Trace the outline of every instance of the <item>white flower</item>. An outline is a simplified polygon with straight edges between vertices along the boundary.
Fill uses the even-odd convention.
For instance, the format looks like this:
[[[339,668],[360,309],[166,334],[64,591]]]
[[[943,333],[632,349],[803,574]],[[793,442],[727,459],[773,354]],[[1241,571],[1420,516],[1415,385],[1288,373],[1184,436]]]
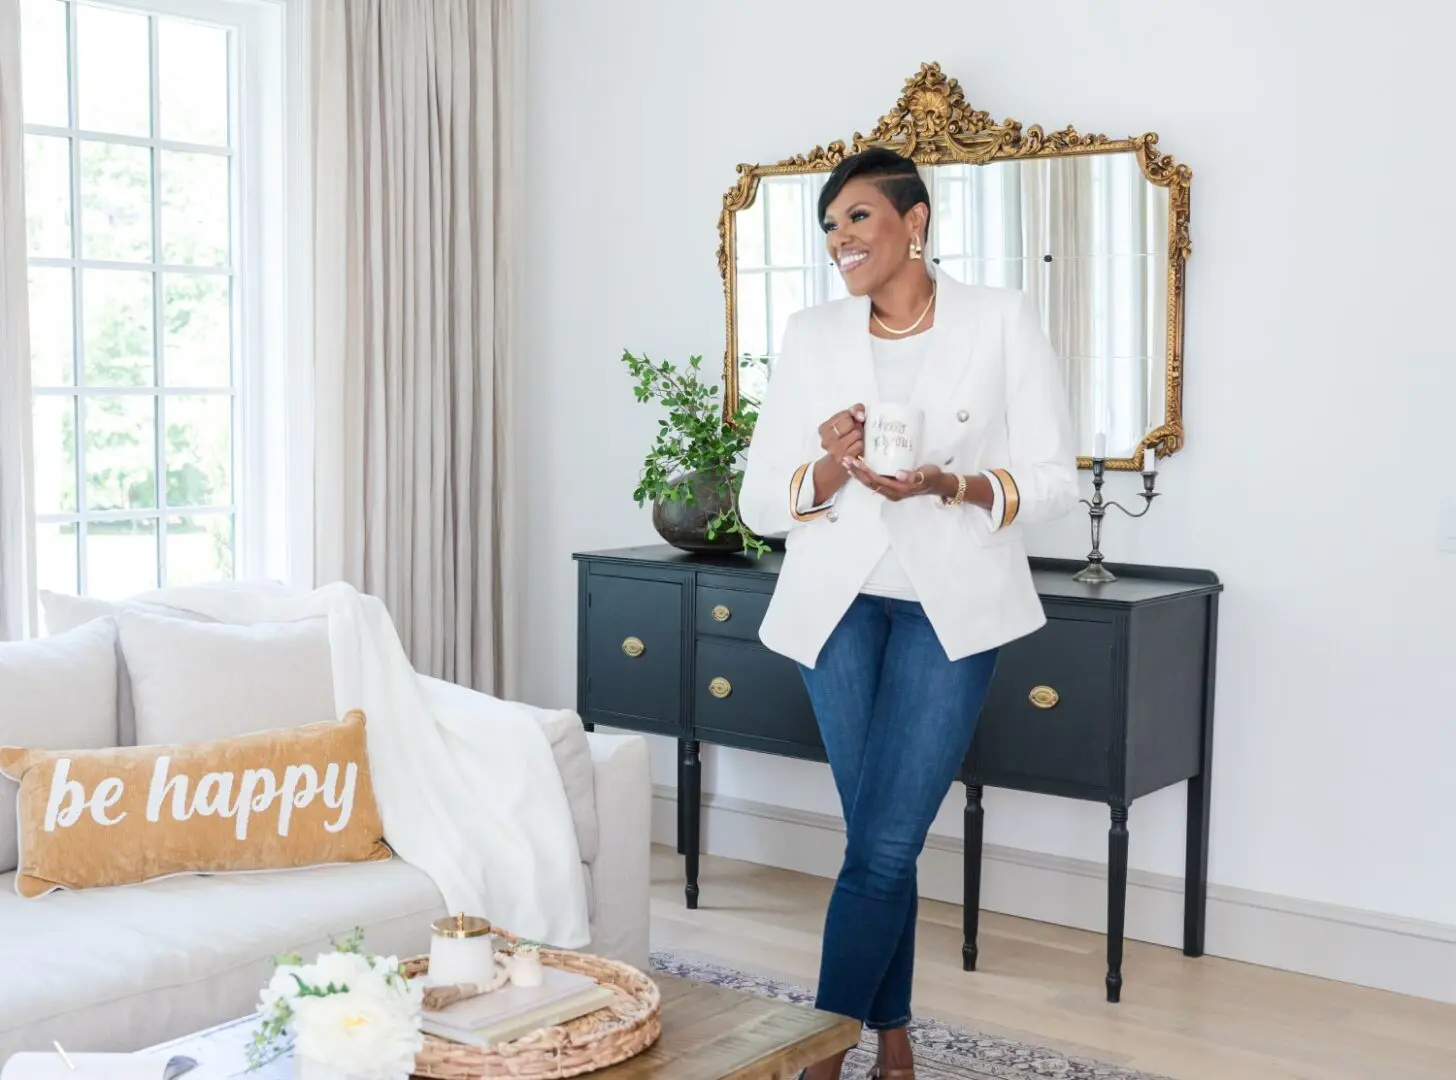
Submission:
[[[281,966],[275,972],[269,983],[260,993],[262,1011],[271,1011],[281,1002],[287,1005],[299,992],[299,984],[295,977],[302,969],[295,966]]]
[[[256,1046],[249,1049],[250,1063],[257,1067],[289,1031],[294,1035],[294,1054],[332,1067],[360,1080],[406,1080],[412,1072],[416,1055],[422,1047],[421,1014],[424,987],[417,981],[405,979],[396,956],[379,957],[338,950],[318,955],[312,964],[285,964],[277,968],[269,984],[260,991],[260,1008],[264,1021]]]
[[[390,988],[381,979],[349,993],[299,998],[293,1004],[294,1054],[330,1065],[361,1080],[406,1080],[413,1069],[416,1055],[423,1046],[418,1000],[421,992],[418,986]]]
[[[324,989],[331,985],[338,987],[350,987],[376,978],[366,957],[353,953],[333,952],[319,955],[304,981],[319,989]]]

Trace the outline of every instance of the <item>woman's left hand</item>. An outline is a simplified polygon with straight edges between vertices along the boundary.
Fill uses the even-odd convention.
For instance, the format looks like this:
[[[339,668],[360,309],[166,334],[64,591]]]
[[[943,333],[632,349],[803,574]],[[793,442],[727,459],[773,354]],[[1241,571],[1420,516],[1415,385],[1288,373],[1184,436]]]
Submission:
[[[900,473],[892,477],[883,476],[872,471],[861,458],[850,461],[850,471],[857,480],[892,502],[897,502],[911,497],[943,494],[945,472],[933,465],[924,465],[915,470]]]

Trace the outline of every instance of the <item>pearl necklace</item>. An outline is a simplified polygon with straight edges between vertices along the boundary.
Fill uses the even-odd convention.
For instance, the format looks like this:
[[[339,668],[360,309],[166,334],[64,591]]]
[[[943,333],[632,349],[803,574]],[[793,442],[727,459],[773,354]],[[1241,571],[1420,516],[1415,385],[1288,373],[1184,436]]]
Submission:
[[[932,288],[932,294],[925,307],[912,325],[902,330],[892,328],[885,324],[874,311],[872,305],[871,312],[873,320],[887,333],[898,336],[909,334],[918,328],[930,311],[936,299],[938,288],[938,282],[934,282]]]

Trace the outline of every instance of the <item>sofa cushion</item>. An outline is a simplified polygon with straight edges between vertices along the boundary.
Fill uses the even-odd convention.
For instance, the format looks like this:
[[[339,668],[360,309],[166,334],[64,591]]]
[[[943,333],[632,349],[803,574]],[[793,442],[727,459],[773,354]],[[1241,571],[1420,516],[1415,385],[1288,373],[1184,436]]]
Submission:
[[[39,590],[39,597],[47,634],[56,635],[68,632],[97,619],[112,617],[125,610],[146,612],[193,621],[212,622],[207,617],[160,605],[134,601],[112,602]],[[122,646],[118,635],[115,640],[118,730],[118,745],[135,745],[135,720],[130,677],[122,655]]]
[[[213,877],[180,877],[129,887],[58,893],[39,904],[14,896],[13,875],[0,875],[0,955],[5,958],[6,977],[0,978],[0,1062],[15,1051],[49,1049],[53,1039],[77,1051],[132,1051],[251,1013],[273,970],[270,957],[296,951],[312,956],[360,926],[369,951],[404,957],[429,952],[431,922],[446,913],[443,900],[427,875],[400,859],[384,862]]]
[[[294,727],[336,717],[327,620],[320,617],[295,622],[246,625],[191,622],[125,610],[116,616],[125,664],[130,674],[137,745],[179,744],[226,739],[268,729]]]
[[[0,744],[16,744],[50,750],[99,749],[118,745],[116,650],[116,626],[108,617],[56,636],[19,642],[0,643]],[[0,775],[0,874],[18,866],[17,831],[17,783]]]
[[[551,745],[554,760],[561,775],[575,826],[581,858],[588,863],[595,859],[599,848],[599,825],[596,807],[593,760],[585,729],[578,715],[571,712],[550,712],[543,710],[537,716]]]
[[[169,606],[139,600],[108,601],[93,597],[78,596],[38,590],[47,633],[51,635],[62,633],[96,619],[116,615],[123,611],[137,611],[201,622],[214,621],[205,616]]]

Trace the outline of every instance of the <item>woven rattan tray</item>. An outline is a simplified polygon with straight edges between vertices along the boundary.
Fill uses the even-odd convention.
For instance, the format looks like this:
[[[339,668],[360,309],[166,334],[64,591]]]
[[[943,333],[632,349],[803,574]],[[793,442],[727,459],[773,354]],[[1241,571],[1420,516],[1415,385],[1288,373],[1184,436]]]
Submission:
[[[519,1080],[574,1077],[626,1061],[652,1046],[660,1036],[660,994],[656,984],[641,971],[626,964],[584,954],[543,948],[540,956],[545,965],[588,976],[615,991],[614,1003],[563,1025],[543,1028],[514,1041],[485,1047],[457,1043],[426,1034],[424,1047],[416,1058],[414,1076],[431,1080],[484,1080],[488,1078],[513,1078]],[[404,962],[404,972],[411,978],[428,970],[428,957],[417,957]]]

